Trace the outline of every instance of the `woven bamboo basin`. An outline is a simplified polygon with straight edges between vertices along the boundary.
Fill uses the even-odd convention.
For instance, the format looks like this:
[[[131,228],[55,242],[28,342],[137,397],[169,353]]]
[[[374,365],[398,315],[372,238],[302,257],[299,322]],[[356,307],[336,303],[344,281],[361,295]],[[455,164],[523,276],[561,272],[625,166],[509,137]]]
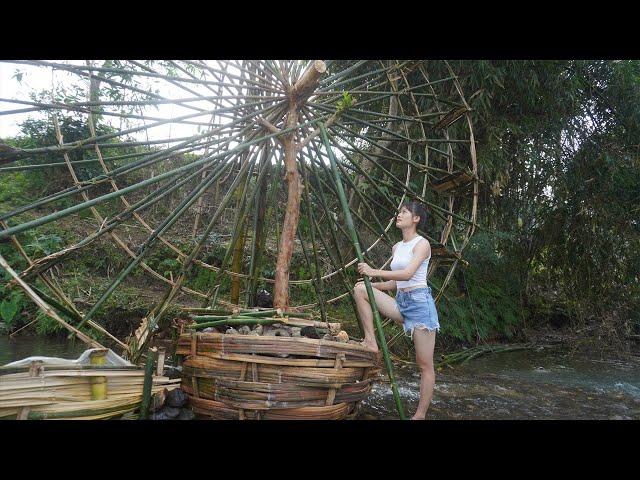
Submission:
[[[180,336],[176,353],[183,356],[182,388],[188,393],[193,412],[216,419],[315,419],[335,420],[344,419],[354,412],[356,405],[368,394],[379,371],[379,354],[371,352],[359,345],[299,337],[256,336],[215,333],[188,333]]]

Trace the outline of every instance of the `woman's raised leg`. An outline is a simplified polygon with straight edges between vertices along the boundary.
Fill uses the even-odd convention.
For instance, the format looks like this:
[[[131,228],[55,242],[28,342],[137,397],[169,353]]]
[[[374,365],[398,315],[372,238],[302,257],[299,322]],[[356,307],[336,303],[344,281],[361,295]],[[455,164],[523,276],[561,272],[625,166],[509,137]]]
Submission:
[[[359,316],[362,323],[365,336],[362,345],[374,351],[378,350],[373,322],[373,314],[370,306],[365,284],[360,281],[354,288],[354,295]],[[396,306],[395,299],[380,290],[373,288],[376,304],[381,315],[392,319],[397,322],[402,322],[402,316]]]

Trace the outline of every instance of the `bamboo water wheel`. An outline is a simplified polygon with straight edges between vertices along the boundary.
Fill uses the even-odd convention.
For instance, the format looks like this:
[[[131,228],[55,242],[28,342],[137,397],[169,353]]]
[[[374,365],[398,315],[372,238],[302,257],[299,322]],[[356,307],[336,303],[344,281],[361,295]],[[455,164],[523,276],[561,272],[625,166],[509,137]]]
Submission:
[[[77,62],[21,61],[3,62],[23,75],[46,75],[52,83],[30,98],[1,98],[0,118],[7,125],[38,119],[51,125],[50,143],[33,146],[25,135],[0,139],[0,176],[40,172],[58,180],[55,187],[0,213],[0,243],[12,246],[21,258],[11,262],[0,256],[10,287],[23,289],[42,311],[89,345],[102,347],[97,338],[118,346],[128,358],[137,359],[160,323],[168,317],[189,317],[195,304],[204,309],[254,308],[259,288],[273,290],[274,306],[289,312],[313,312],[320,321],[328,322],[331,307],[349,301],[358,255],[345,222],[350,215],[365,260],[376,268],[388,268],[391,247],[397,240],[393,218],[403,200],[415,198],[426,205],[431,215],[424,235],[433,245],[428,277],[437,303],[442,299],[475,228],[478,188],[476,153],[469,107],[456,74],[447,61],[95,61]],[[365,366],[356,345],[346,344],[343,351],[320,356],[325,341],[299,338],[257,354],[246,342],[261,337],[225,338],[223,333],[183,334],[177,352],[189,351],[183,368],[189,373],[186,388],[203,391],[198,408],[205,410],[213,402],[231,417],[244,410],[264,411],[264,418],[287,417],[289,409],[302,408],[296,415],[312,415],[315,408],[333,407],[320,415],[342,418],[362,396],[376,367],[372,358]],[[144,275],[162,294],[148,301],[148,312],[130,337],[119,338],[94,319],[113,293],[127,285],[133,275]],[[58,279],[73,275],[74,257],[105,241],[111,242],[123,259],[91,303],[78,302]],[[24,243],[48,234],[51,223],[89,226],[82,235],[63,239],[54,251],[29,252]],[[298,368],[304,373],[299,381],[284,373],[312,402],[296,406],[283,382],[274,382],[275,375]],[[411,348],[399,328],[388,320],[382,323],[389,348]],[[276,354],[299,343],[316,342],[316,351],[283,362]],[[220,358],[217,345],[243,345],[232,358]],[[259,386],[277,389],[273,410]],[[162,251],[170,267],[164,269],[151,257]],[[337,194],[343,188],[349,207],[343,211]],[[291,270],[292,258],[297,259],[307,268]],[[297,301],[312,290],[314,302]],[[259,380],[245,380],[254,370]],[[198,337],[197,347],[185,345]],[[254,383],[241,388],[238,382]]]

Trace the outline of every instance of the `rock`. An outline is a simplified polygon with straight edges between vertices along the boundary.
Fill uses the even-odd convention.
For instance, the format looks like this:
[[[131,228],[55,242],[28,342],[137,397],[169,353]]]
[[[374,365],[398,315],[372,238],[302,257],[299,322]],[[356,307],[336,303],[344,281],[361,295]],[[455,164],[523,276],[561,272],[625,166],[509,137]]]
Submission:
[[[166,376],[170,379],[182,378],[182,367],[180,366],[165,366],[164,373],[163,371],[164,376]]]
[[[167,415],[163,410],[160,411],[152,414],[149,417],[150,420],[171,420],[172,418]]]
[[[193,411],[189,409],[185,408],[181,408],[179,416],[178,414],[177,420],[191,420],[195,419],[195,415]]]
[[[301,336],[307,337],[308,338],[319,339],[320,337],[319,333],[316,331],[315,327],[311,326],[301,327]]]
[[[336,335],[335,339],[339,342],[343,343],[347,343],[349,341],[349,337],[346,331],[342,330]]]
[[[291,336],[294,337],[301,337],[301,327],[291,327]]]
[[[256,307],[267,308],[273,308],[273,298],[271,294],[266,290],[262,289],[257,293],[256,300]]]
[[[329,326],[329,332],[330,334],[335,336],[339,334],[341,330],[341,324],[339,323],[330,323]]]
[[[264,329],[263,325],[259,324],[255,326],[252,332],[253,334],[258,335],[262,335],[264,330]]]
[[[201,331],[204,333],[214,333],[216,332],[215,328],[211,327],[208,327],[204,329]]]
[[[262,334],[264,336],[271,336],[273,335],[275,330],[273,327],[269,326],[265,326]]]
[[[160,391],[155,393],[151,398],[149,409],[152,412],[156,412],[160,410],[164,405],[169,391],[165,388]]]
[[[279,328],[274,331],[274,335],[276,336],[289,337],[291,336],[291,333],[284,328]]]
[[[165,406],[160,412],[170,419],[175,419],[180,413],[180,408],[173,407],[169,406]]]
[[[188,397],[186,393],[180,388],[176,388],[168,392],[166,399],[166,405],[173,407],[178,407],[176,408],[184,407],[188,401]]]
[[[335,341],[335,338],[329,334],[327,333],[321,338],[324,340]]]
[[[235,328],[231,327],[227,329],[225,333],[228,334],[238,334],[238,332]]]
[[[245,325],[246,326],[243,326],[238,329],[238,333],[243,335],[247,335],[251,333],[251,331],[250,327]]]

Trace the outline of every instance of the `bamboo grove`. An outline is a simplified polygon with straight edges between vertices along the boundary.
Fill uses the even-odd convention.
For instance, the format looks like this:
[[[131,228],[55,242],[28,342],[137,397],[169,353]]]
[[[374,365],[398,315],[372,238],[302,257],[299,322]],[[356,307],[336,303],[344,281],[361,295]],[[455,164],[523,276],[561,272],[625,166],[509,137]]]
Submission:
[[[431,241],[433,256],[428,276],[437,303],[441,300],[477,227],[478,171],[471,111],[456,73],[446,61],[115,61],[57,62],[32,60],[6,62],[14,66],[47,73],[53,80],[50,88],[25,98],[0,98],[3,119],[29,115],[23,126],[47,125],[49,144],[32,145],[4,139],[0,145],[0,175],[46,171],[50,179],[45,190],[12,209],[0,212],[0,243],[11,245],[20,260],[10,261],[0,256],[8,289],[22,290],[44,313],[87,344],[102,346],[95,338],[105,338],[135,360],[161,322],[193,310],[248,309],[255,306],[259,288],[273,291],[274,309],[312,315],[328,323],[327,307],[350,298],[356,262],[364,260],[378,268],[387,267],[392,244],[399,239],[393,225],[396,211],[404,199],[420,199],[430,211],[428,228],[422,234]],[[73,257],[107,239],[126,258],[91,305],[79,302],[61,288],[57,278],[72,267]],[[118,338],[96,321],[96,315],[129,280],[140,272],[161,291],[129,338]],[[91,224],[91,232],[78,240],[30,254],[23,248],[29,234],[56,224],[76,224],[80,221]],[[150,265],[154,252],[165,250],[176,268],[167,273]],[[401,330],[380,318],[379,335],[386,331],[389,348],[402,339]],[[158,138],[154,133],[166,127],[189,131],[189,135]],[[297,289],[312,288],[315,302],[297,303]],[[223,237],[229,240],[213,259],[208,253],[213,239]],[[304,258],[305,275],[298,275],[290,269],[293,256]],[[200,272],[208,273],[207,281],[195,289],[188,281]],[[145,235],[133,241],[126,228],[132,225]],[[149,113],[170,105],[171,117]],[[72,125],[85,134],[64,137]],[[221,294],[224,279],[231,283],[229,291]]]

